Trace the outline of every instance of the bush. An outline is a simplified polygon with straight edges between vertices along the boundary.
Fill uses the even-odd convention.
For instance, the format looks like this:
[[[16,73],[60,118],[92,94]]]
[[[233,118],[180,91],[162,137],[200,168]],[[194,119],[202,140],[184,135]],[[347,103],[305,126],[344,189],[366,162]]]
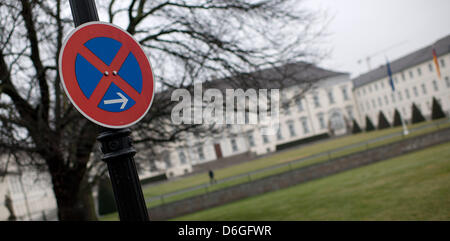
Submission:
[[[413,103],[412,108],[412,122],[413,124],[425,121],[425,119],[421,112],[415,104],[416,103]]]
[[[446,116],[441,106],[435,97],[433,97],[432,110],[432,120],[440,119],[441,118],[445,118]]]
[[[387,119],[386,118],[382,111],[379,112],[378,125],[378,129],[383,129],[390,128],[391,126]]]
[[[353,119],[352,133],[354,134],[359,133],[363,132],[362,131],[358,123],[357,123],[355,119]]]
[[[99,181],[98,194],[98,209],[99,215],[103,215],[115,212],[117,211],[114,194],[112,188],[111,182],[110,182],[109,178],[104,178]]]
[[[375,128],[372,122],[368,116],[366,116],[366,132],[369,132],[375,130]]]
[[[396,109],[395,108],[394,118],[393,125],[394,127],[401,126],[402,124],[402,118],[398,110]]]

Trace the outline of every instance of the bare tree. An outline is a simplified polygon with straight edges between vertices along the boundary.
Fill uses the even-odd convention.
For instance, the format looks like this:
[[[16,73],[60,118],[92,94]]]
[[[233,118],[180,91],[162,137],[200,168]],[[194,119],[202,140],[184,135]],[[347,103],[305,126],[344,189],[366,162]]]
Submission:
[[[101,20],[112,22],[121,26],[136,38],[150,57],[157,83],[158,92],[148,115],[135,127],[136,141],[151,147],[174,141],[183,133],[190,131],[204,131],[195,125],[171,126],[170,119],[171,106],[170,93],[175,88],[191,88],[193,83],[219,79],[226,80],[230,85],[242,88],[256,87],[262,82],[248,77],[250,73],[271,67],[276,69],[287,64],[303,60],[314,61],[321,56],[313,42],[322,32],[315,23],[320,19],[316,14],[300,9],[299,1],[289,0],[169,0],[132,0],[126,1],[102,0],[97,2]],[[99,128],[81,116],[70,103],[62,90],[58,70],[58,55],[65,36],[74,28],[67,1],[5,0],[0,3],[0,148],[2,152],[17,153],[27,153],[27,158],[16,158],[18,165],[26,165],[50,173],[58,207],[58,215],[61,220],[82,220],[95,219],[91,194],[91,186],[105,170],[104,166],[93,153]]]

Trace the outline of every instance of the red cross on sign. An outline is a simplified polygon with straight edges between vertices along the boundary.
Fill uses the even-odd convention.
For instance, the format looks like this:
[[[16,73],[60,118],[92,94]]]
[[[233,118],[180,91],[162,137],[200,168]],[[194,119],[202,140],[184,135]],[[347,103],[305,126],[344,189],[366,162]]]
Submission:
[[[141,47],[132,36],[125,31],[114,25],[101,22],[89,22],[78,27],[69,34],[62,47],[59,58],[59,72],[66,93],[74,106],[88,119],[99,125],[110,128],[123,128],[131,126],[143,118],[150,108],[154,95],[154,79],[149,61]]]

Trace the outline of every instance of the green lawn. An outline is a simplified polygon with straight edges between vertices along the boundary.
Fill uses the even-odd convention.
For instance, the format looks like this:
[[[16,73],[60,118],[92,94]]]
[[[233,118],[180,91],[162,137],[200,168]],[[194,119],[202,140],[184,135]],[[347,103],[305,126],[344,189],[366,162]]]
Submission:
[[[175,220],[450,220],[450,143],[447,143],[367,166],[277,191],[250,198],[203,211],[178,218]]]
[[[299,148],[278,153],[272,155],[222,169],[215,170],[216,179],[221,179],[253,171],[279,164],[284,163],[312,155],[329,151],[338,148],[367,141],[375,138],[402,131],[400,127],[383,130],[357,134],[334,139],[316,144],[306,146]],[[203,184],[209,182],[209,177],[204,173],[186,177],[147,187],[143,190],[145,198],[152,197]],[[296,168],[318,162],[327,160],[328,158],[324,157],[295,164],[292,166]],[[418,134],[422,134],[436,130],[437,126],[432,127],[412,133],[407,137],[409,138]],[[365,149],[363,148],[342,151],[341,153],[332,153],[331,158],[347,154]],[[395,137],[388,140],[377,143],[371,144],[369,148],[395,141],[402,139],[402,137]],[[192,196],[192,194],[181,194],[181,198],[177,196],[163,200],[166,202],[168,201],[179,200],[186,196]],[[418,124],[409,126],[409,128],[415,128],[432,122],[425,122]],[[153,206],[161,204],[161,200],[151,202],[149,205]],[[257,174],[255,178],[268,176],[269,172],[267,173]],[[270,172],[278,173],[288,169],[283,168],[278,171],[274,170]],[[440,126],[440,128],[449,127],[450,122]],[[198,190],[193,194],[203,192],[206,190]],[[223,184],[223,187],[231,185]]]

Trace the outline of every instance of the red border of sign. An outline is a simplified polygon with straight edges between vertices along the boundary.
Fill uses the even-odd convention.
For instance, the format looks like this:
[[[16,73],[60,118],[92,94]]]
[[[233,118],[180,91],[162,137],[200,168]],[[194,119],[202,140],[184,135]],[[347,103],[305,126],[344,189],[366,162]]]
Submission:
[[[130,34],[119,27],[108,23],[96,21],[97,22],[89,22],[79,26],[71,32],[64,42],[59,55],[59,71],[65,92],[76,108],[88,119],[99,125],[110,128],[123,128],[128,127],[138,122],[143,118],[150,108],[154,97],[154,92],[155,85],[152,71],[150,63],[142,48]],[[84,43],[91,39],[98,37],[108,37],[116,40],[122,43],[122,47],[126,47],[129,51],[133,53],[137,60],[142,73],[143,86],[140,95],[132,99],[137,103],[129,109],[121,112],[111,112],[103,110],[97,107],[98,103],[92,104],[85,96],[81,90],[76,79],[75,70],[75,61],[76,57]],[[104,70],[99,71],[104,72]]]

